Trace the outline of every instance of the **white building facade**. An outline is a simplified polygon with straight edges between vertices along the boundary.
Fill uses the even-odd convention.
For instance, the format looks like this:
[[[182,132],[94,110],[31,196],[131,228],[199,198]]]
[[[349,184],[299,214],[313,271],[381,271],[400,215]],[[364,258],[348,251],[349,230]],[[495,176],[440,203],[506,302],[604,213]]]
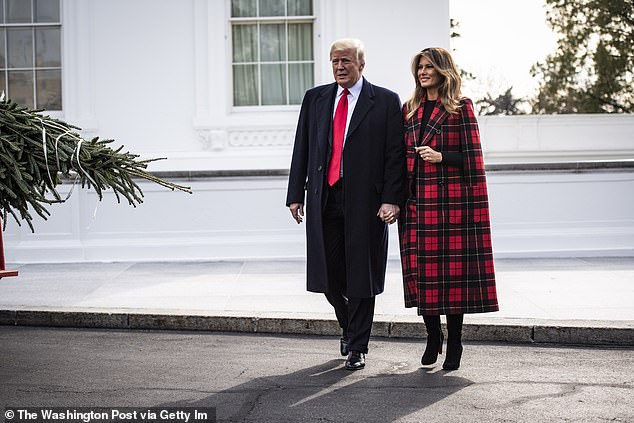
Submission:
[[[366,79],[396,91],[404,101],[414,87],[409,63],[414,53],[427,46],[449,47],[449,13],[448,2],[351,0],[31,0],[31,9],[16,9],[15,1],[3,0],[3,16],[8,49],[4,83],[9,95],[34,92],[34,104],[45,98],[50,114],[82,128],[85,137],[111,138],[144,158],[167,157],[150,168],[158,175],[193,187],[193,195],[169,191],[142,181],[146,202],[136,209],[116,202],[112,194],[99,203],[92,192],[76,189],[66,204],[51,206],[52,217],[35,221],[35,233],[10,221],[4,234],[6,259],[13,263],[133,260],[213,260],[279,258],[303,258],[305,251],[303,227],[295,224],[284,205],[287,174],[300,101],[306,88],[333,81],[328,55],[331,42],[342,37],[358,37],[366,44]],[[480,119],[490,186],[494,249],[498,256],[589,255],[634,255],[634,120],[632,116],[583,116],[500,117]],[[28,63],[11,62],[12,52],[30,47],[16,36],[27,37],[30,30],[34,60]],[[392,227],[391,257],[397,257],[396,234]],[[68,183],[59,192],[71,190]]]

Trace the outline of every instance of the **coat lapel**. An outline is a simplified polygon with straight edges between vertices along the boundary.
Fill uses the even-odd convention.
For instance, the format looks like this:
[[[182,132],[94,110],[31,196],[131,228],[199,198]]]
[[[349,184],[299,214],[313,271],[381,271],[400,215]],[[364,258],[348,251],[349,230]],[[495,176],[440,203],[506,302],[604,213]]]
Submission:
[[[423,108],[419,107],[413,115],[409,119],[406,114],[410,113],[406,105],[404,108],[405,132],[406,156],[407,170],[410,174],[414,172],[418,156],[415,150],[416,145],[419,138],[421,122],[423,117]]]
[[[318,127],[317,131],[319,143],[318,142],[319,147],[323,149],[322,153],[325,154],[329,152],[332,141],[331,130],[332,117],[334,101],[337,89],[337,84],[333,83],[326,87],[321,94],[316,103],[317,108],[316,112],[317,116]]]
[[[348,129],[346,140],[347,141],[361,123],[368,112],[374,106],[374,91],[371,84],[364,78],[363,81],[363,86],[356,104],[354,110]]]
[[[441,132],[441,127],[449,115],[449,114],[442,105],[440,99],[438,99],[426,127],[422,129],[422,133],[421,140],[419,145],[421,146],[426,144],[429,142],[433,135],[440,134]],[[423,107],[419,107],[419,111],[422,111]]]
[[[419,133],[420,135],[420,126],[422,121],[423,115],[423,107],[419,107],[414,115],[406,121],[406,127],[407,141],[408,147],[412,148],[416,146]]]

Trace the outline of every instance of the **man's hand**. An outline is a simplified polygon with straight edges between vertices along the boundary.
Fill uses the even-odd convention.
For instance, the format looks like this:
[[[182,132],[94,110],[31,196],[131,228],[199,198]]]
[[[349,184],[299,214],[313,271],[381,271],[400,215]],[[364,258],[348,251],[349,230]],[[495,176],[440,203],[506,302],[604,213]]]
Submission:
[[[304,208],[302,203],[292,203],[289,207],[292,216],[299,225],[303,220],[304,212]]]
[[[391,224],[395,222],[398,217],[400,213],[400,209],[398,205],[392,204],[383,203],[378,211],[377,216],[387,224]]]

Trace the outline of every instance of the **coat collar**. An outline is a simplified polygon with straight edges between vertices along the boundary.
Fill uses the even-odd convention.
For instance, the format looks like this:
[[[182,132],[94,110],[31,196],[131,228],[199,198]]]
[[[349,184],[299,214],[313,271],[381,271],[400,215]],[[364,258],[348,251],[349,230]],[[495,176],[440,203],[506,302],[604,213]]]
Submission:
[[[424,145],[428,143],[434,134],[440,133],[440,128],[450,114],[445,109],[439,97],[435,104],[434,109],[425,128],[420,128],[423,117],[423,105],[426,98],[425,95],[422,99],[417,111],[411,118],[407,120],[407,129],[410,139],[415,140],[419,139],[418,135],[420,132],[420,142],[416,142],[417,145]]]
[[[348,129],[347,138],[356,130],[369,110],[373,107],[375,94],[373,87],[363,76],[363,85],[353,112]]]
[[[337,90],[337,83],[333,83],[324,86],[324,88],[319,95],[316,102],[316,110],[315,115],[317,118],[317,139],[321,141],[316,144],[325,156],[328,147],[331,142],[331,123],[335,97]]]

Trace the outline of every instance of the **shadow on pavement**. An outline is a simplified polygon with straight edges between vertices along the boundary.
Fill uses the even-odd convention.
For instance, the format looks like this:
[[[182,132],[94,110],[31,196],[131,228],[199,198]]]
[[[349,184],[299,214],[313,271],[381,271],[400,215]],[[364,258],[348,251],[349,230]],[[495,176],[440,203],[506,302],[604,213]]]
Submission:
[[[363,422],[390,422],[419,411],[447,397],[472,384],[468,379],[452,376],[448,373],[421,368],[402,374],[403,369],[394,367],[385,373],[364,375],[369,369],[353,372],[343,369],[341,359],[331,361],[291,373],[257,378],[194,402],[184,401],[159,405],[163,407],[216,407],[217,422],[287,422],[310,421]]]

